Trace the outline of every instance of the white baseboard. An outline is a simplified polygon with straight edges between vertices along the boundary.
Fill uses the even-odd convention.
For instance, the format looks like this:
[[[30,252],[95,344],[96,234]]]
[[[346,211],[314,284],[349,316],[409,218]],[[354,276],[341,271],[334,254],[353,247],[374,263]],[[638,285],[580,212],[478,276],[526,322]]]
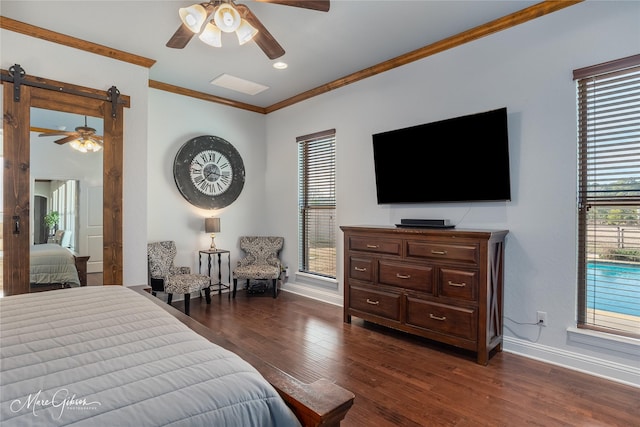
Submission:
[[[513,353],[537,360],[610,380],[632,386],[640,388],[640,368],[634,368],[630,366],[613,362],[598,358],[526,341],[511,337],[504,337],[503,342],[503,351]]]
[[[281,286],[281,290],[317,300],[342,307],[343,305],[343,295],[330,290],[306,285],[300,285],[293,283],[285,283]]]

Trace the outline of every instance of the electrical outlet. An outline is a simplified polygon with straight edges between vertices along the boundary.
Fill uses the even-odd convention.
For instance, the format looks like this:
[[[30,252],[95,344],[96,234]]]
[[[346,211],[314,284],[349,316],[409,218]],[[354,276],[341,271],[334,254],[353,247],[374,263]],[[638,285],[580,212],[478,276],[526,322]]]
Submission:
[[[547,313],[542,311],[537,311],[537,324],[543,326],[547,326]]]

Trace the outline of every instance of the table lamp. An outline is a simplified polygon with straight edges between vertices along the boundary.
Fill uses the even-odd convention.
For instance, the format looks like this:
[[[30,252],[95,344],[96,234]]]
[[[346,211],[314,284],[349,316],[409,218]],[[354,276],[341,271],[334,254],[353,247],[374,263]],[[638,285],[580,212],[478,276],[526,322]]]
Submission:
[[[220,218],[205,218],[205,232],[211,233],[211,243],[210,250],[216,250],[216,246],[214,240],[216,232],[220,232]]]

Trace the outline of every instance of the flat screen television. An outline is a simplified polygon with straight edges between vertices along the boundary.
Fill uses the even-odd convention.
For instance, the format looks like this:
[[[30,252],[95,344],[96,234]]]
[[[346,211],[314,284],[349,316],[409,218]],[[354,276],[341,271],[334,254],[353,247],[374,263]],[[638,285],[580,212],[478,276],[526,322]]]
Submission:
[[[507,107],[380,133],[372,135],[377,198],[378,204],[446,202],[479,201],[506,201],[511,199],[507,115]]]

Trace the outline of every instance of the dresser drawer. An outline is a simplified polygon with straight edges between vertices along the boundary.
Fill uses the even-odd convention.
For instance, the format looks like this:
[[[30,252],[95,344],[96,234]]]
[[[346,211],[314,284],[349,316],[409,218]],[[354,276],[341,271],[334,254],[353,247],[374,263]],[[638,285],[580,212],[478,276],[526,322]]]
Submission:
[[[406,320],[405,324],[473,341],[477,340],[477,319],[476,310],[472,308],[457,307],[438,303],[431,302],[407,296]]]
[[[379,283],[429,293],[433,293],[433,277],[434,279],[433,266],[415,265],[410,264],[385,261],[381,260],[378,265],[379,271]]]
[[[368,258],[356,257],[349,257],[349,278],[364,281],[373,282],[373,260]]]
[[[432,242],[414,241],[406,241],[407,250],[406,253],[408,258],[414,257],[416,258],[436,260],[448,260],[473,264],[477,265],[479,261],[479,250],[477,245],[445,244],[441,244]]]
[[[453,298],[461,299],[471,301],[476,301],[478,292],[478,274],[476,271],[440,268],[439,273],[439,280],[438,295]]]
[[[349,250],[366,251],[366,252],[381,253],[393,255],[401,255],[402,240],[398,239],[382,239],[373,237],[369,238],[367,237],[351,236],[349,239]]]
[[[389,319],[399,321],[400,315],[400,294],[375,290],[351,285],[349,290],[350,294],[349,304],[350,308]]]

